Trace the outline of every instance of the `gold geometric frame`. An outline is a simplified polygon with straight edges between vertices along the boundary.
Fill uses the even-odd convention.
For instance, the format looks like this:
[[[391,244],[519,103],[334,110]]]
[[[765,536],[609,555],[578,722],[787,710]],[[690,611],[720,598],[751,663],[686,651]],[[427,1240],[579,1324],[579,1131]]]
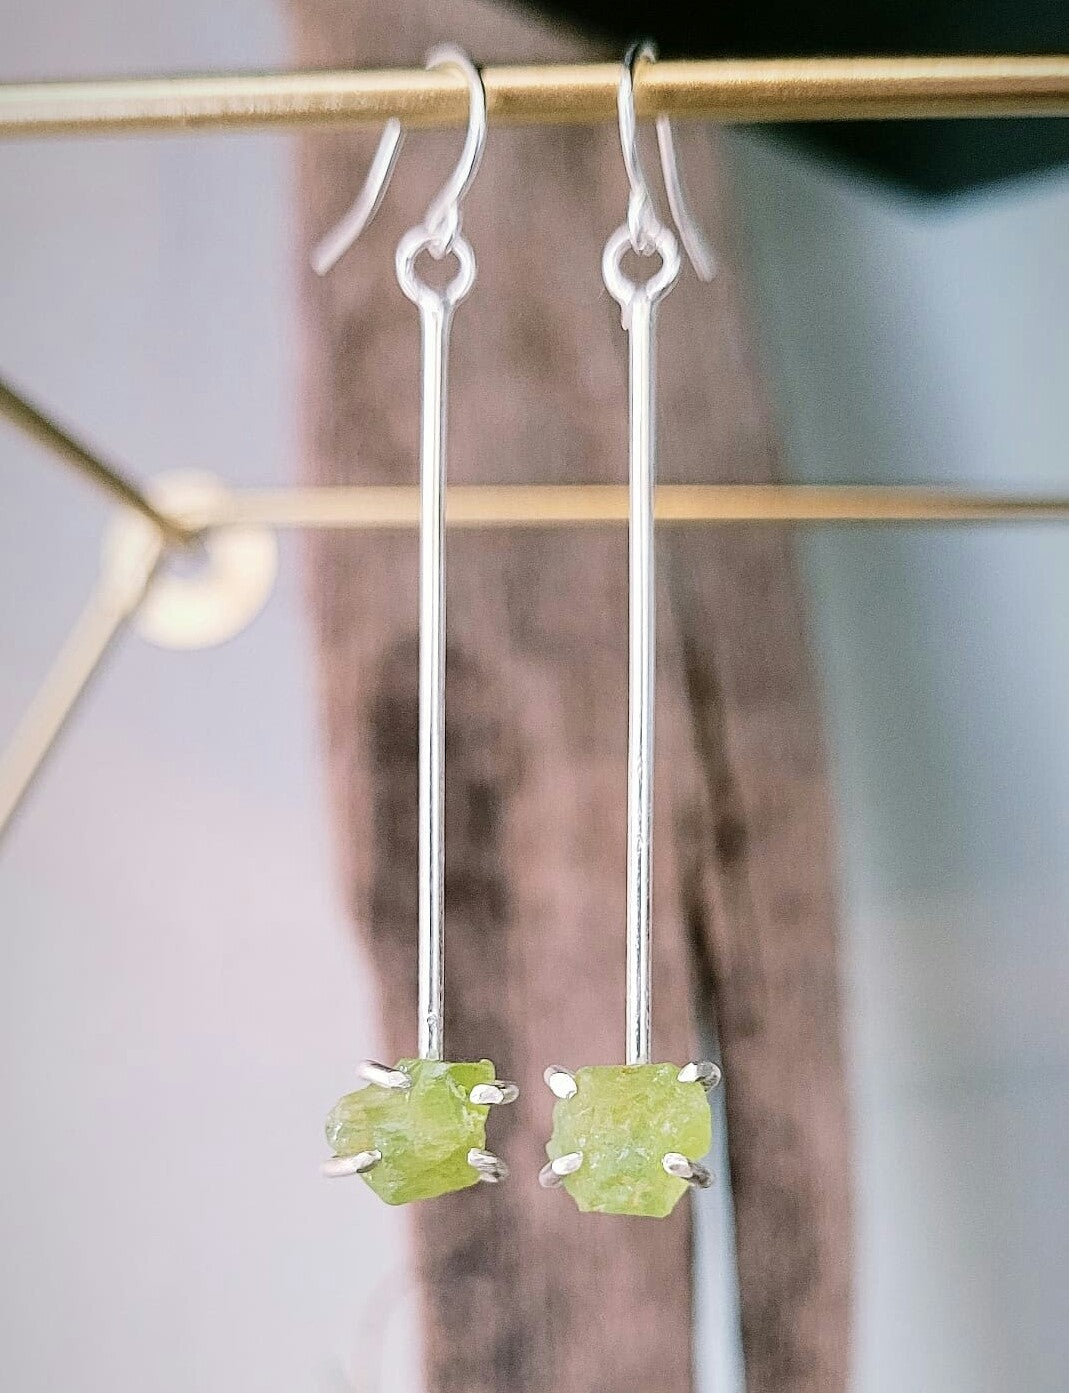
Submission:
[[[168,556],[230,531],[299,528],[405,529],[418,523],[418,490],[414,487],[297,488],[219,493],[194,508],[166,510],[144,489],[1,381],[0,413],[142,521],[136,545],[110,549],[91,599],[0,760],[0,836],[4,832],[115,637],[150,598]],[[1069,115],[1069,55],[1043,57],[832,59],[658,62],[642,69],[634,82],[637,114],[700,118],[725,124],[783,121]],[[463,125],[466,114],[466,85],[447,72],[397,71],[228,75],[0,85],[0,137],[310,127],[383,122],[393,115],[409,126]],[[721,484],[659,487],[656,512],[663,523],[995,523],[1069,520],[1069,496],[1039,497],[930,488]],[[484,68],[489,120],[495,124],[599,122],[615,119],[618,64]],[[626,486],[461,486],[448,490],[447,521],[453,527],[543,527],[623,523],[628,516]]]

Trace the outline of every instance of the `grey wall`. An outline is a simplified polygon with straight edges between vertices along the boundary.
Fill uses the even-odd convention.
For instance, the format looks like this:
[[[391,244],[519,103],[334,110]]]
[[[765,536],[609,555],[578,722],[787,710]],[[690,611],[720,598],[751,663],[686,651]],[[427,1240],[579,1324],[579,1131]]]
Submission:
[[[861,1235],[858,1387],[866,1392],[1059,1393],[1069,1367],[1069,874],[1069,742],[1065,694],[1069,687],[1069,540],[1059,527],[995,530],[832,530],[807,536],[804,552],[839,784],[857,1105]],[[932,209],[853,185],[748,137],[734,141],[766,349],[792,468],[803,480],[928,483],[1066,492],[1069,364],[1069,177],[1063,175]]]
[[[296,547],[286,545],[278,591],[264,615],[234,644],[208,654],[162,654],[131,638],[121,646],[5,847],[0,864],[0,1386],[15,1393],[256,1389],[263,1393],[378,1388],[375,1329],[385,1330],[385,1386],[398,1393],[418,1387],[412,1311],[405,1298],[403,1220],[361,1187],[320,1183],[318,1119],[374,1044],[365,978],[335,895]],[[1069,564],[1061,531],[829,533],[808,539],[805,557],[840,788],[861,1194],[859,1393],[1056,1393],[1069,1363],[1066,872],[1069,743],[1064,732]],[[295,331],[287,142],[255,136],[0,145],[0,366],[138,471],[208,467],[236,484],[283,482],[292,474]],[[1069,181],[1063,178],[928,214],[885,199],[746,139],[732,144],[749,228],[767,356],[778,384],[791,467],[804,478],[1065,487]],[[85,490],[5,429],[0,444],[0,733],[12,728],[91,584],[105,511]],[[268,66],[285,62],[285,35],[267,0],[68,4],[0,8],[0,77]],[[703,1211],[702,1359],[708,1388],[732,1386],[731,1281],[719,1261],[724,1196]]]

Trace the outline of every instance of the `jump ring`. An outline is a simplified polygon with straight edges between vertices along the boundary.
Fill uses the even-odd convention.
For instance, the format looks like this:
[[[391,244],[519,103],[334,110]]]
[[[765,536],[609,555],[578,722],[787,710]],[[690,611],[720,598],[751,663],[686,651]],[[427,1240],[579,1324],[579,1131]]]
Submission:
[[[455,231],[443,245],[439,233],[418,226],[409,231],[399,242],[396,255],[396,271],[399,284],[404,294],[417,305],[452,309],[464,299],[473,287],[476,276],[476,259],[472,246],[461,233]],[[437,289],[427,284],[415,271],[415,261],[424,250],[438,261],[452,253],[458,263],[457,273],[443,288]]]
[[[608,239],[603,253],[602,270],[605,284],[613,298],[620,306],[626,319],[630,307],[639,296],[644,296],[653,305],[669,291],[679,275],[681,263],[677,239],[668,227],[659,225],[653,233],[649,251],[644,252],[635,246],[629,225],[624,223]],[[622,258],[629,249],[641,255],[659,254],[662,265],[647,281],[641,283],[633,281],[622,272]]]

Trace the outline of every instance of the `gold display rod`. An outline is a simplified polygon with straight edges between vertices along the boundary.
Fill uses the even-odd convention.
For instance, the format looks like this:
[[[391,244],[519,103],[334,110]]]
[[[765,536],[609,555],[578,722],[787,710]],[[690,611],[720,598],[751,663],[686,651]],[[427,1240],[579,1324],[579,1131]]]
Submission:
[[[100,457],[7,383],[0,379],[0,413],[30,438],[45,446],[51,453],[66,462],[103,492],[139,513],[154,525],[168,543],[182,545],[193,541],[196,535],[184,523],[161,512],[139,487],[114,466]]]
[[[288,529],[343,528],[377,530],[416,527],[420,515],[417,486],[328,486],[233,492],[205,513],[163,513],[143,490],[0,379],[0,413],[72,467],[100,491],[144,516],[170,545],[187,545],[211,527],[249,524]],[[734,522],[823,523],[977,523],[1069,521],[1069,495],[992,494],[935,487],[766,484],[659,485],[655,516],[664,523]],[[454,527],[546,527],[627,522],[629,489],[623,485],[487,485],[451,485],[447,494],[447,522]]]
[[[665,61],[640,68],[634,85],[639,117],[661,114],[730,123],[1068,114],[1069,110],[1069,55],[1043,56],[855,58]],[[421,69],[184,76],[0,85],[0,136],[52,135],[375,124],[394,116],[410,127],[462,126],[467,114],[467,92],[462,78]],[[568,65],[487,67],[484,71],[489,121],[498,124],[586,123],[615,120],[619,70],[617,62]]]
[[[798,485],[788,484],[712,484],[704,485],[659,485],[656,492],[656,518],[662,523],[1008,523],[1069,521],[1069,495],[1037,496],[909,486]],[[419,492],[415,486],[323,486],[233,492],[210,514],[182,518],[191,526],[213,526],[237,523],[299,529],[400,529],[418,526]],[[456,528],[513,527],[554,527],[564,525],[627,523],[629,491],[625,485],[453,485],[447,492],[447,523]]]
[[[0,755],[0,837],[6,832],[48,757],[122,629],[140,605],[152,582],[160,557],[159,549],[149,549],[140,554],[132,565],[128,552],[105,568],[85,608],[24,717]]]

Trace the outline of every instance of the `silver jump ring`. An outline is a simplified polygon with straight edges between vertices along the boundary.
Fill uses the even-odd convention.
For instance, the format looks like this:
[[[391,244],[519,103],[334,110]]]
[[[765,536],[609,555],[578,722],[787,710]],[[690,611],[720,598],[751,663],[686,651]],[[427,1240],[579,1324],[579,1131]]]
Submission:
[[[625,313],[639,295],[654,305],[673,287],[681,268],[681,259],[677,240],[671,231],[662,225],[657,230],[647,252],[638,253],[647,256],[660,255],[661,265],[650,278],[643,282],[635,282],[625,275],[622,268],[622,259],[629,250],[637,251],[632,241],[629,227],[624,223],[609,237],[603,253],[602,268],[604,282],[611,295]]]
[[[412,228],[398,243],[395,261],[397,280],[404,294],[418,306],[436,306],[451,310],[465,298],[472,289],[476,276],[476,260],[473,248],[461,232],[455,229],[443,245],[423,226]],[[438,261],[451,254],[458,262],[457,274],[441,290],[430,286],[415,272],[415,262],[424,251]]]

